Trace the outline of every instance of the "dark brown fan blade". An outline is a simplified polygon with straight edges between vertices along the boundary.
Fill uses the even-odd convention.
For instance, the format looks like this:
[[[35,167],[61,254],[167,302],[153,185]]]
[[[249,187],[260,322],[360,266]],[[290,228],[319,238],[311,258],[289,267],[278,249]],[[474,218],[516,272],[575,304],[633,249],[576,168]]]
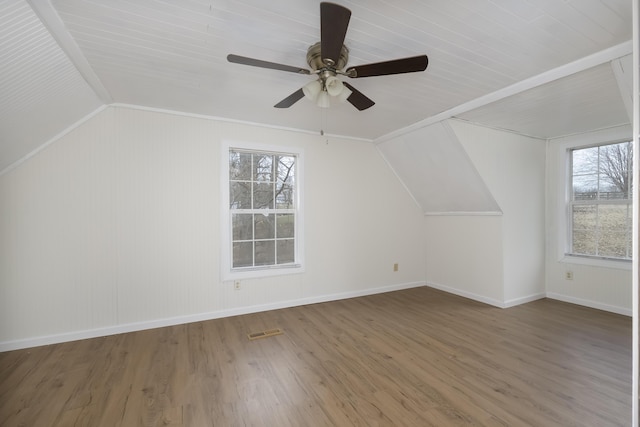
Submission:
[[[427,67],[428,63],[428,59],[426,55],[388,61],[357,66],[348,68],[345,72],[348,76],[354,78],[374,76],[398,74],[424,71]]]
[[[376,103],[349,84],[345,82],[342,83],[353,92],[351,94],[346,100],[351,103],[356,108],[361,111],[371,107]]]
[[[271,69],[284,71],[297,73],[302,74],[310,74],[309,70],[292,66],[260,60],[236,55],[230,54],[226,57],[229,62],[245,65]]]
[[[274,106],[276,108],[287,108],[291,106],[305,96],[302,89],[299,89],[299,90],[290,95],[286,98],[284,99]]]
[[[327,65],[336,65],[338,62],[346,34],[351,14],[350,10],[342,6],[333,3],[324,2],[320,3],[321,21],[321,55],[323,62]]]

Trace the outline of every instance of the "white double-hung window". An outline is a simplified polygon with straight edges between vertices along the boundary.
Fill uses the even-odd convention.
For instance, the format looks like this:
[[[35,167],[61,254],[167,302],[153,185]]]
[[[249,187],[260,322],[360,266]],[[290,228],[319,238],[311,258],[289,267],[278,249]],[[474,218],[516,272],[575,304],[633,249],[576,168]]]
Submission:
[[[569,149],[569,181],[567,208],[568,237],[566,246],[568,255],[606,259],[629,260],[632,256],[632,142],[624,141]]]
[[[256,277],[299,272],[302,268],[302,206],[301,202],[302,162],[302,151],[279,147],[272,147],[242,144],[225,144],[223,155],[223,235],[224,244],[222,260],[223,278],[228,280],[246,277]]]

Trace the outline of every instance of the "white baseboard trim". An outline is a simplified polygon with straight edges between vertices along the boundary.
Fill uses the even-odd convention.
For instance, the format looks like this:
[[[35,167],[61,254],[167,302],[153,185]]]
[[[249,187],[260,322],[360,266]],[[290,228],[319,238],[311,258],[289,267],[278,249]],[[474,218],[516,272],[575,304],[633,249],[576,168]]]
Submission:
[[[412,282],[367,289],[304,298],[273,303],[228,309],[211,312],[138,322],[93,329],[8,341],[0,342],[0,352],[9,351],[46,345],[107,336],[112,335],[183,324],[253,313],[292,307],[326,302],[365,296],[425,286],[425,282]]]
[[[621,307],[611,305],[598,302],[551,292],[547,292],[545,297],[552,299],[597,309],[627,316],[632,316],[632,309]]]
[[[496,299],[477,294],[452,287],[445,285],[435,283],[431,282],[427,282],[426,286],[443,291],[449,293],[460,296],[480,302],[501,308],[504,308],[502,302]]]
[[[538,293],[523,297],[516,298],[502,302],[500,300],[473,293],[448,286],[430,282],[428,282],[426,286],[430,287],[460,296],[497,307],[502,308],[507,308],[512,307],[534,301],[540,299],[545,298],[545,293]]]
[[[509,300],[505,301],[502,308],[507,308],[512,307],[545,298],[546,294],[543,292],[540,293],[532,294],[528,296],[516,298]]]

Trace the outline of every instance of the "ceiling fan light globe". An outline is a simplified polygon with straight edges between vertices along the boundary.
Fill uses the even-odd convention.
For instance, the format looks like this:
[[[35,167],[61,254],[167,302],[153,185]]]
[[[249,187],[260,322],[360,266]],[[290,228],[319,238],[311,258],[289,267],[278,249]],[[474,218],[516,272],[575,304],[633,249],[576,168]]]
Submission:
[[[344,86],[341,80],[334,76],[329,76],[326,80],[325,84],[327,91],[330,96],[339,96],[342,91],[344,87]]]
[[[318,96],[318,95],[322,90],[322,85],[320,81],[318,80],[314,80],[314,81],[307,83],[302,89],[305,96],[309,99],[315,102]]]
[[[330,98],[329,94],[325,91],[323,91],[318,94],[316,101],[316,105],[321,108],[329,108],[330,104]]]

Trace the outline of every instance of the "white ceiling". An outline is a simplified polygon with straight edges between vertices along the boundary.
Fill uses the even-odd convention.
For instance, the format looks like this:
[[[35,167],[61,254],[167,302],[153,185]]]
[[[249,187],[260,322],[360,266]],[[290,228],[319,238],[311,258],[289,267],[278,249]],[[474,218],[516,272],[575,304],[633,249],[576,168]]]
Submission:
[[[311,131],[375,140],[406,128],[453,117],[545,138],[564,135],[630,122],[619,89],[622,85],[611,61],[631,53],[631,0],[376,0],[338,2],[353,11],[345,42],[350,51],[349,66],[424,54],[430,58],[426,72],[348,80],[377,104],[362,112],[345,103],[323,111],[304,98],[288,109],[277,109],[272,106],[308,82],[311,76],[232,64],[225,59],[229,53],[306,68],[306,49],[320,39],[319,0],[50,0],[2,0],[0,8],[0,172],[105,104],[126,104],[184,112]]]

